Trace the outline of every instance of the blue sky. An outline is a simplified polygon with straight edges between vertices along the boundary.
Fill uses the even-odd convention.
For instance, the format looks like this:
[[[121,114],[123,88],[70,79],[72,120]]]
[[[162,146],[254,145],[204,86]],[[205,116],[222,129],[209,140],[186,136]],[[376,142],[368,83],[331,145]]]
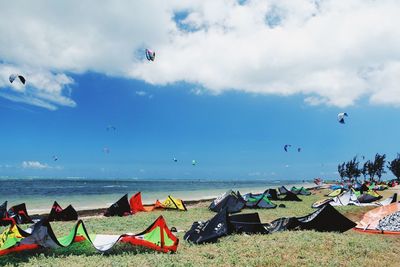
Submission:
[[[400,102],[400,41],[398,31],[400,4],[394,0],[373,1],[353,0],[345,1],[272,0],[264,1],[155,1],[106,3],[71,1],[62,4],[24,1],[10,4],[0,9],[0,34],[7,37],[0,40],[0,117],[2,125],[0,144],[0,176],[19,177],[226,178],[265,179],[309,179],[317,177],[336,178],[336,165],[357,155],[372,159],[375,153],[386,153],[391,160],[398,151],[396,138],[399,134],[398,118]],[[27,80],[26,86],[8,81],[10,74],[23,74]],[[148,62],[144,56],[145,47],[156,51],[156,61]],[[347,112],[349,116],[345,125],[337,123],[338,112]],[[284,144],[292,144],[290,152],[283,151]],[[115,126],[116,130],[106,130],[109,125]],[[198,161],[196,166],[191,165],[192,160]]]
[[[393,108],[372,107],[363,103],[344,110],[334,107],[309,106],[304,104],[302,96],[285,97],[256,95],[237,92],[228,92],[220,95],[196,94],[192,92],[193,85],[181,83],[168,86],[152,86],[140,81],[112,78],[97,74],[90,73],[73,77],[75,81],[71,96],[77,104],[75,108],[64,107],[54,111],[0,99],[2,128],[2,137],[0,142],[2,174],[9,176],[30,176],[61,177],[76,176],[93,177],[186,178],[232,178],[309,179],[317,176],[335,177],[336,164],[357,154],[372,158],[376,152],[387,153],[391,158],[396,152],[396,143],[400,128],[396,122],[399,109]],[[342,111],[350,113],[345,125],[337,123],[337,113]],[[46,166],[36,168],[22,167],[24,161],[37,161]],[[283,150],[283,144],[293,144],[288,153]],[[199,163],[195,166],[190,165],[192,158]],[[116,126],[116,130],[107,130],[108,125]],[[102,152],[104,147],[110,148],[109,153]],[[303,148],[300,153],[296,151],[297,146]],[[58,157],[57,162],[52,159],[53,155]],[[173,162],[173,157],[178,159],[177,163]]]

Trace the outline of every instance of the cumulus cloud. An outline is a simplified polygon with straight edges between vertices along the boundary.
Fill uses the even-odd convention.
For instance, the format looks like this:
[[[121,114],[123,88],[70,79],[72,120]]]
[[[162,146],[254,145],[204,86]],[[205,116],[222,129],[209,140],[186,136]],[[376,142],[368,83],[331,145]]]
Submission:
[[[216,95],[228,90],[238,90],[244,92],[288,96],[296,94],[304,95],[305,102],[311,105],[331,105],[342,107],[353,105],[364,96],[373,104],[400,105],[399,73],[400,67],[400,38],[397,27],[400,23],[400,3],[395,0],[349,0],[345,1],[327,0],[276,0],[222,1],[204,0],[182,1],[132,1],[103,3],[99,5],[94,1],[71,1],[65,3],[40,1],[14,1],[0,8],[0,34],[7,37],[0,40],[0,95],[9,99],[53,109],[59,106],[76,106],[66,90],[73,82],[70,74],[80,74],[90,71],[112,76],[143,80],[154,85],[166,85],[181,81],[191,83]],[[28,87],[6,89],[9,71],[27,73]],[[145,60],[143,50],[147,47],[156,50],[156,59],[153,63]]]
[[[45,169],[52,168],[46,164],[41,163],[38,161],[23,161],[21,165],[22,165],[22,168],[27,169]]]

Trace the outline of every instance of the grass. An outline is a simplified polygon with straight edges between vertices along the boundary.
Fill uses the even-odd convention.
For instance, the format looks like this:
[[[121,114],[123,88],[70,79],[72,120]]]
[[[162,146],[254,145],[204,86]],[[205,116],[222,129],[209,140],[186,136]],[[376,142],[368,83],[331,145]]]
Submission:
[[[58,249],[45,249],[38,251],[13,254],[0,257],[0,266],[11,266],[15,265],[28,266],[368,266],[399,266],[400,258],[398,251],[400,239],[392,236],[361,234],[351,230],[343,234],[335,233],[320,233],[312,231],[282,232],[269,235],[233,235],[221,238],[219,242],[213,244],[199,245],[190,244],[183,240],[183,233],[177,233],[180,240],[177,253],[173,254],[164,254],[141,248],[133,247],[127,244],[120,244],[108,254],[100,254],[86,242],[75,244],[68,248]],[[215,214],[207,209],[209,203],[200,203],[186,212],[164,211],[158,211],[147,213],[140,213],[134,216],[106,218],[88,218],[84,221],[89,233],[118,234],[129,232],[138,233],[147,228],[160,214],[166,218],[169,227],[173,226],[181,230],[188,230],[194,221],[210,219]],[[305,215],[313,211],[310,206],[314,202],[321,199],[324,192],[317,192],[316,194],[302,198],[304,202],[285,202],[286,208],[279,208],[272,210],[257,210],[263,222],[268,222],[283,216],[300,216]],[[338,207],[340,211],[354,220],[360,218],[362,214],[371,208],[349,207]],[[70,222],[58,222],[52,224],[55,231],[58,236],[66,235],[74,224]],[[385,191],[386,197],[394,191]],[[244,210],[245,213],[253,210]],[[284,202],[275,201],[279,204]]]

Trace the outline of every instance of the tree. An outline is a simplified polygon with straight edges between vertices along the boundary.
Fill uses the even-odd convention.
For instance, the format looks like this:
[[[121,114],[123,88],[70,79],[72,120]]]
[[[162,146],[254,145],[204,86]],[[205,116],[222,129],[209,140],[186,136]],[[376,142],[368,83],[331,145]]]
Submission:
[[[355,157],[351,160],[349,161],[345,164],[345,168],[346,178],[347,176],[352,183],[354,178],[356,182],[358,178],[361,174],[361,170],[358,168],[359,162],[357,161],[357,157]]]
[[[380,182],[382,174],[386,173],[386,171],[384,170],[386,159],[386,154],[380,155],[377,153],[375,156],[374,165],[374,169],[376,170],[376,174],[378,177]]]
[[[368,161],[364,163],[364,167],[366,168],[366,172],[369,176],[369,180],[372,181],[373,181],[376,174],[376,171],[374,163],[369,160]]]
[[[390,162],[388,162],[388,168],[393,174],[397,179],[398,180],[400,180],[400,154],[397,154],[397,157],[393,160]]]
[[[366,181],[366,177],[368,173],[368,161],[364,163],[362,168],[361,169],[361,174],[363,175],[364,179],[364,181]]]
[[[343,164],[338,164],[338,172],[340,176],[342,181],[343,181],[346,175],[345,168],[345,162],[341,163]]]

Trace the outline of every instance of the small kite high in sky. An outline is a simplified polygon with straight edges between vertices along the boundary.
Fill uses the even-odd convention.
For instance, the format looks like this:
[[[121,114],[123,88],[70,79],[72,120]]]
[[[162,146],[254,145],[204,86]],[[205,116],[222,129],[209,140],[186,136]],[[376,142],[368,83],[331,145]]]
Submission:
[[[194,167],[197,163],[196,160],[192,160],[192,164]]]
[[[290,144],[286,144],[285,146],[284,144],[284,148],[285,152],[288,152],[288,148],[292,146]]]
[[[348,115],[345,111],[344,113],[339,113],[337,116],[338,122],[342,124],[346,124],[345,123],[344,117],[348,117]]]
[[[12,83],[18,78],[19,82],[20,81],[24,86],[26,81],[25,78],[21,75],[16,74],[12,74],[9,76],[9,80],[11,84]]]
[[[155,52],[149,49],[146,49],[145,52],[146,57],[148,61],[154,61],[155,57]]]

